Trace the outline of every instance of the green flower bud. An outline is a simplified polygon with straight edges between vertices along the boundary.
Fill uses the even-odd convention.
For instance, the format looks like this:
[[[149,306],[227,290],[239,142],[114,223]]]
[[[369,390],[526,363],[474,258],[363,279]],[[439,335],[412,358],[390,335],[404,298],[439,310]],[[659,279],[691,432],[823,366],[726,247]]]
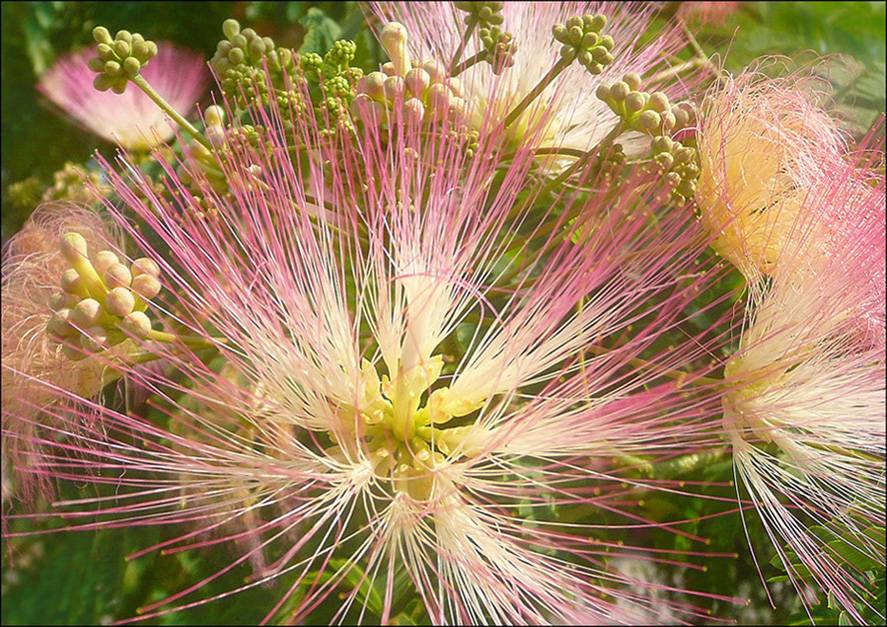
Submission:
[[[406,88],[404,79],[399,76],[391,76],[386,79],[383,85],[383,93],[386,98],[393,101],[402,96]]]
[[[558,23],[553,25],[552,30],[552,34],[555,40],[559,42],[564,44],[568,43],[568,33],[567,28],[562,24]]]
[[[425,108],[422,102],[416,98],[410,98],[405,101],[403,106],[404,110],[404,116],[409,123],[417,124],[423,121],[425,114]]]
[[[120,287],[129,287],[132,281],[132,275],[130,269],[121,263],[111,267],[103,275],[104,282],[109,288]]]
[[[120,75],[122,71],[122,67],[118,62],[114,61],[107,61],[104,66],[104,73],[110,77],[116,77]]]
[[[641,92],[631,91],[624,100],[626,110],[630,113],[637,113],[644,109],[646,102],[645,96]]]
[[[57,337],[69,337],[77,334],[78,332],[69,322],[69,318],[71,314],[71,309],[67,308],[62,308],[54,313],[47,324],[47,332],[51,335]]]
[[[649,103],[649,107],[658,113],[664,113],[670,109],[670,104],[667,95],[662,92],[655,92],[650,96]]]
[[[662,122],[660,115],[653,111],[647,110],[640,114],[637,120],[636,124],[639,130],[650,133],[652,133],[660,127]]]
[[[666,136],[661,136],[651,139],[651,147],[655,153],[660,153],[671,152],[675,144],[675,142],[670,138]]]
[[[610,86],[606,84],[601,84],[597,89],[595,93],[597,98],[605,102],[612,99]]]
[[[122,287],[116,287],[109,292],[106,298],[106,310],[112,315],[120,317],[124,317],[133,311],[135,304],[135,298],[129,289]]]
[[[84,237],[78,233],[74,232],[68,232],[63,235],[60,242],[60,250],[63,257],[71,264],[77,263],[87,257],[88,250],[86,241]]]
[[[583,25],[583,21],[582,17],[576,16],[571,16],[566,22],[566,27],[569,31],[577,27],[581,32]]]
[[[95,41],[99,44],[104,44],[109,46],[113,43],[113,39],[110,34],[107,28],[102,26],[98,26],[93,29],[92,33]]]
[[[84,298],[71,311],[69,322],[76,327],[80,329],[85,329],[93,326],[97,324],[103,312],[100,303],[94,299],[90,298]]]
[[[226,38],[231,40],[240,33],[240,25],[238,21],[234,19],[229,19],[224,20],[222,27],[223,32]]]
[[[631,91],[639,91],[641,86],[642,81],[640,76],[637,73],[631,72],[624,74],[622,81],[627,84]]]
[[[236,66],[244,63],[246,59],[246,55],[243,49],[236,47],[230,50],[228,54],[228,58],[231,63]]]
[[[82,297],[88,297],[88,292],[85,283],[75,269],[71,268],[62,273],[60,284],[61,289],[67,293]]]
[[[141,61],[145,61],[151,57],[151,49],[148,42],[143,41],[133,42],[132,51],[132,55],[136,58]]]
[[[100,326],[92,326],[85,331],[80,337],[80,345],[87,353],[97,353],[103,350],[107,345],[108,335],[107,330]]]
[[[610,96],[614,101],[619,102],[624,101],[630,92],[630,90],[627,84],[621,81],[619,81],[610,87]]]
[[[129,76],[136,76],[139,72],[141,68],[141,63],[134,57],[127,57],[123,63],[123,69],[125,73]]]
[[[101,58],[95,57],[88,60],[88,67],[92,72],[99,73],[104,71],[105,62]]]
[[[148,337],[152,328],[151,322],[147,315],[143,312],[133,311],[123,318],[118,327],[126,334],[137,339],[144,339]]]
[[[225,118],[225,111],[219,105],[213,105],[206,108],[204,112],[204,119],[207,126],[222,126]],[[137,274],[137,266],[139,266],[143,263],[148,263],[153,264],[156,268],[157,264],[153,260],[146,258],[142,258],[135,261],[132,266],[133,274],[135,276],[142,272],[140,266]],[[157,270],[159,274],[159,266]]]
[[[114,42],[113,47],[114,51],[120,59],[124,59],[130,55],[132,49],[130,43],[124,40],[118,40]]]
[[[109,268],[119,263],[119,260],[117,256],[114,252],[107,250],[103,250],[96,254],[96,255],[93,265],[97,273],[100,275],[104,274]]]
[[[128,44],[131,44],[133,40],[132,34],[128,31],[124,30],[121,30],[116,33],[115,40],[118,41],[122,41]]]
[[[96,51],[99,57],[103,61],[108,61],[114,59],[114,52],[110,45],[102,43],[97,46]]]
[[[149,300],[155,297],[161,290],[161,283],[156,277],[150,274],[141,274],[132,280],[132,291],[144,299]]]
[[[416,67],[407,72],[405,79],[405,84],[411,95],[421,98],[429,87],[431,83],[431,78],[429,73],[420,67]]]
[[[99,74],[94,78],[93,84],[94,88],[100,91],[106,91],[110,89],[115,82],[111,78],[104,74]]]
[[[50,297],[49,304],[50,309],[54,311],[58,311],[65,308],[70,309],[74,307],[79,302],[76,296],[63,292],[56,292]]]

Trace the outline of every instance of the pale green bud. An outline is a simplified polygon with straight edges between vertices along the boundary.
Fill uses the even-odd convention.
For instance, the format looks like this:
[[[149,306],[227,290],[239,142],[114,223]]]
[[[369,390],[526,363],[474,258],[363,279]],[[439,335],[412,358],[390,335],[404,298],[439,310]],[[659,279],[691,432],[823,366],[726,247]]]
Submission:
[[[120,287],[128,287],[132,281],[132,275],[130,270],[122,263],[113,266],[106,271],[103,276],[104,282],[109,288]]]
[[[122,287],[118,287],[111,290],[106,297],[106,310],[112,315],[120,317],[124,317],[133,311],[135,304],[135,298],[129,289]]]
[[[147,338],[152,328],[151,322],[147,315],[143,312],[133,311],[123,318],[119,325],[120,329],[128,335],[139,339],[143,339]]]

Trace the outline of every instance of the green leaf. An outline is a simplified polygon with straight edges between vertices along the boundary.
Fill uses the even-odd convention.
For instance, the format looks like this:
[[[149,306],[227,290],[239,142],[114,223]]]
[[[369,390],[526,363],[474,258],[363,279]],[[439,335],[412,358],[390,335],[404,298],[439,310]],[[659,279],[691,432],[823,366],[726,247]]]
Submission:
[[[312,6],[298,22],[307,30],[303,42],[299,50],[300,53],[314,52],[322,56],[334,42],[342,38],[342,30],[338,23],[329,17],[320,9]]]

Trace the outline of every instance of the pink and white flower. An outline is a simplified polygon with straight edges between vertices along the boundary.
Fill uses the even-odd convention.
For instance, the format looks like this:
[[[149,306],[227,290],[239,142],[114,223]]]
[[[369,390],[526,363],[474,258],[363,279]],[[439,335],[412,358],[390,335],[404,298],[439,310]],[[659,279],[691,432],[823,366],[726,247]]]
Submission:
[[[93,85],[96,74],[87,67],[87,62],[96,55],[92,49],[83,49],[63,56],[41,76],[37,86],[40,92],[87,130],[130,151],[147,151],[153,147],[170,141],[175,135],[176,125],[148,96],[131,84],[123,94],[97,90]],[[195,108],[199,99],[205,94],[210,78],[204,59],[201,55],[162,41],[158,46],[158,54],[139,72],[176,111],[187,117]]]
[[[189,329],[190,340],[148,347],[172,363],[181,378],[135,367],[128,374],[152,391],[169,424],[103,408],[102,437],[70,435],[57,449],[74,453],[61,472],[47,463],[40,472],[114,484],[116,495],[67,503],[66,516],[100,516],[91,526],[188,523],[184,532],[161,545],[166,553],[235,540],[245,553],[218,575],[249,559],[259,569],[245,588],[280,578],[290,586],[271,616],[291,597],[289,620],[297,621],[317,608],[345,581],[358,581],[329,614],[332,621],[392,620],[401,609],[405,586],[420,598],[431,621],[469,623],[627,622],[694,615],[699,609],[638,593],[658,587],[607,567],[605,556],[619,550],[602,519],[639,527],[662,526],[631,511],[638,494],[669,483],[647,484],[618,469],[621,456],[674,456],[673,437],[681,421],[708,422],[699,399],[664,375],[701,353],[692,342],[639,362],[655,339],[681,321],[684,308],[708,279],[693,262],[704,243],[691,218],[669,209],[652,221],[643,184],[633,194],[555,192],[520,194],[536,154],[522,149],[502,169],[504,149],[493,136],[468,150],[458,135],[428,133],[395,119],[387,129],[370,128],[351,146],[323,136],[305,118],[288,120],[311,151],[290,153],[281,114],[273,105],[251,121],[266,131],[255,147],[232,132],[217,149],[230,188],[217,193],[196,166],[192,175],[205,201],[198,202],[167,164],[165,184],[152,183],[134,167],[103,167],[121,202],[144,223],[129,233],[156,260],[145,233],[152,230],[170,252],[161,272],[176,299],[150,310]],[[200,583],[146,608],[143,617],[208,602],[185,599]],[[209,368],[189,346],[216,346],[236,376]],[[106,205],[125,228],[131,223],[110,200]],[[553,200],[567,208],[553,213]]]

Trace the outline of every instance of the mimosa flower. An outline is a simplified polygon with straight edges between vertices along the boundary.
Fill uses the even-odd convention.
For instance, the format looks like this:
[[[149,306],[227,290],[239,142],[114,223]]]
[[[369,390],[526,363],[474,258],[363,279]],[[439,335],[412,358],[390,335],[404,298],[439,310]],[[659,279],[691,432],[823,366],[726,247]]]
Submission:
[[[152,258],[147,231],[169,249],[170,261],[160,263],[178,299],[165,305],[203,346],[215,346],[237,376],[210,368],[184,343],[172,342],[163,355],[185,381],[142,369],[128,373],[155,393],[155,405],[169,414],[169,425],[103,408],[103,428],[115,441],[107,447],[89,435],[58,446],[74,451],[65,476],[82,467],[84,481],[114,482],[116,495],[64,504],[103,521],[84,526],[189,523],[184,533],[162,544],[166,553],[233,540],[246,552],[218,575],[249,559],[259,567],[248,587],[275,580],[287,583],[284,597],[269,618],[287,602],[287,619],[297,622],[316,609],[332,621],[398,621],[408,598],[418,598],[433,623],[629,622],[694,615],[694,607],[644,595],[643,590],[670,592],[607,567],[603,557],[621,545],[608,538],[606,519],[659,527],[630,511],[638,495],[654,487],[622,475],[617,459],[624,455],[670,455],[674,425],[683,418],[705,421],[696,398],[664,376],[698,350],[690,342],[643,363],[635,358],[676,322],[707,276],[694,262],[704,240],[682,213],[666,209],[652,221],[645,194],[520,194],[536,154],[523,149],[504,168],[497,136],[468,149],[456,134],[434,134],[395,118],[387,129],[369,128],[352,146],[312,128],[310,118],[286,118],[273,105],[252,119],[264,141],[250,142],[237,132],[224,132],[217,148],[230,191],[217,193],[196,166],[191,173],[203,199],[183,192],[174,165],[166,165],[166,182],[155,185],[132,166],[119,173],[103,165],[119,199],[144,222],[128,231]],[[185,599],[199,584],[142,609],[144,618],[210,601]],[[293,127],[309,151],[286,150]],[[350,586],[333,605],[323,603],[348,580]],[[552,212],[553,199],[563,203],[564,213]]]
[[[856,604],[862,603],[882,614],[854,575],[854,568],[841,558],[851,546],[873,564],[884,565],[884,524],[885,394],[885,176],[858,172],[853,164],[833,162],[829,170],[832,178],[808,190],[793,230],[792,242],[774,260],[778,271],[767,286],[755,290],[738,353],[727,363],[725,374],[728,390],[724,400],[724,426],[732,443],[735,466],[768,531],[794,585],[802,592],[804,579],[813,579],[856,620],[863,621]],[[827,234],[821,227],[839,217],[840,223]],[[830,537],[811,528],[815,524],[830,530]],[[843,550],[833,539],[843,538]]]
[[[11,470],[24,470],[29,462],[27,458],[38,451],[39,410],[60,401],[57,388],[85,398],[97,395],[104,384],[113,379],[102,360],[90,357],[75,362],[64,355],[65,346],[47,333],[47,326],[55,315],[53,310],[66,305],[58,282],[69,265],[61,252],[59,244],[64,234],[73,232],[81,235],[93,250],[99,250],[115,239],[116,230],[91,211],[79,205],[58,202],[44,204],[37,208],[20,232],[8,242],[2,262],[2,339],[3,457],[11,461]],[[23,472],[14,475],[18,496],[27,499],[34,496],[36,475]]]
[[[123,94],[97,90],[93,85],[96,74],[87,67],[88,62],[95,54],[93,49],[84,49],[64,56],[40,77],[37,88],[48,98],[87,130],[130,151],[146,151],[154,146],[168,142],[175,136],[175,125],[145,93],[131,85]],[[184,116],[188,116],[206,91],[210,78],[203,56],[161,41],[158,54],[141,70],[141,74],[174,109]]]
[[[501,11],[502,22],[497,28],[512,35],[514,47],[509,54],[510,64],[495,75],[487,62],[472,65],[452,79],[458,86],[458,96],[465,101],[472,124],[478,128],[492,121],[502,121],[535,89],[561,58],[562,45],[551,33],[555,24],[566,24],[570,18],[599,15],[605,25],[598,39],[613,38],[608,61],[593,75],[577,60],[557,76],[510,126],[506,136],[512,147],[525,146],[569,148],[586,151],[592,149],[617,127],[619,119],[609,106],[594,96],[599,86],[620,81],[626,73],[635,73],[642,77],[663,67],[665,58],[680,49],[680,37],[668,30],[640,47],[639,39],[649,29],[653,8],[626,7],[621,3],[563,2],[504,2]],[[435,67],[444,78],[452,73],[450,67],[466,28],[464,19],[467,14],[451,2],[405,3],[372,2],[368,7],[382,23],[393,20],[405,26],[407,56],[419,67]],[[476,30],[466,43],[461,59],[469,59],[484,48]],[[668,95],[676,98],[682,95],[670,86]],[[645,84],[644,88],[650,91],[660,88],[655,84]]]
[[[717,236],[713,243],[715,250],[741,270],[750,281],[774,270],[786,249],[791,248],[795,254],[801,254],[799,247],[790,240],[798,234],[796,227],[803,219],[810,187],[819,178],[833,176],[822,168],[822,163],[838,163],[846,149],[846,143],[834,121],[816,104],[816,81],[808,77],[773,79],[747,69],[738,77],[729,79],[706,98],[700,117],[700,128],[697,138],[701,167],[696,196],[703,225]],[[808,237],[810,243],[818,240],[814,237]]]

